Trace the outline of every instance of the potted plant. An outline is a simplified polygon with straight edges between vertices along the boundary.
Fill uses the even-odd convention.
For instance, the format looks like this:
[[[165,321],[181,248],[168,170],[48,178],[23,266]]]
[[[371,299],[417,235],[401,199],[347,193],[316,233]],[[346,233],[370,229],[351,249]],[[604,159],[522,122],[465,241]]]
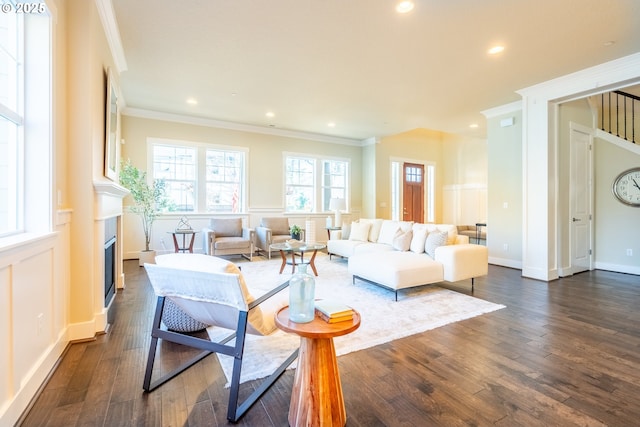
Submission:
[[[150,243],[152,228],[154,222],[160,214],[163,209],[167,208],[169,200],[166,194],[166,188],[164,180],[156,180],[150,185],[147,179],[146,172],[140,170],[131,164],[130,160],[122,163],[119,176],[120,184],[130,192],[135,204],[128,207],[129,211],[138,215],[141,217],[143,230],[145,237],[145,249],[140,254],[139,265],[143,266],[145,262],[153,262],[155,258],[155,251],[150,249]]]
[[[301,228],[297,225],[293,225],[290,227],[290,231],[292,239],[299,240],[300,240],[301,234]]]

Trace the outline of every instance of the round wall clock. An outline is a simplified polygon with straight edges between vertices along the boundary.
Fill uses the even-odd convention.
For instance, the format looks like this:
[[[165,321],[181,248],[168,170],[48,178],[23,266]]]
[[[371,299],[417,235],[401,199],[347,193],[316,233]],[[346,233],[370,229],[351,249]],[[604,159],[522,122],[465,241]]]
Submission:
[[[618,175],[614,181],[612,189],[615,196],[619,201],[627,205],[635,207],[640,207],[640,167],[636,167],[625,171]]]

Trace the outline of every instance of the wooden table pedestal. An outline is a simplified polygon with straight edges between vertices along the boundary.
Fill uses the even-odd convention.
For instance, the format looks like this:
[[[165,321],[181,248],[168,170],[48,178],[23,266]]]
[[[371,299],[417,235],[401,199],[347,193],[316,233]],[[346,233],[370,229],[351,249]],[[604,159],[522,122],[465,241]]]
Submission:
[[[338,426],[343,427],[346,423],[346,412],[337,360],[334,346],[333,337],[347,334],[357,329],[360,324],[360,314],[355,311],[353,320],[330,324],[317,317],[312,322],[299,324],[290,321],[288,315],[288,306],[278,312],[276,316],[276,325],[282,330],[299,335],[301,339],[298,361],[291,398],[288,420],[290,426]]]

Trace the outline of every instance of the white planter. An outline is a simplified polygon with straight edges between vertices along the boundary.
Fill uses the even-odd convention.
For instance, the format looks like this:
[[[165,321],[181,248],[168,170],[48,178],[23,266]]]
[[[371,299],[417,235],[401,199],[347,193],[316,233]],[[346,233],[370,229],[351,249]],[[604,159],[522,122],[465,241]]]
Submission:
[[[144,266],[145,263],[155,264],[155,260],[156,252],[155,250],[151,250],[147,251],[144,250],[139,252],[139,266]]]

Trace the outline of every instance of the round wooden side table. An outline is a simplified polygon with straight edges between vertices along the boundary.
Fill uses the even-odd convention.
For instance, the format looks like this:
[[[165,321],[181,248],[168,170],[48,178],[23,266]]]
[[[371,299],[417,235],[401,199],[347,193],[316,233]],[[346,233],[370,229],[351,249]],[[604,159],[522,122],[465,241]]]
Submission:
[[[279,310],[276,315],[275,322],[278,328],[286,332],[301,336],[301,343],[294,383],[292,391],[288,420],[290,426],[344,426],[346,422],[346,412],[334,344],[333,337],[349,334],[357,329],[360,325],[360,314],[354,310],[353,320],[334,323],[328,323],[317,317],[309,323],[297,323],[289,321],[289,310],[288,306]]]

